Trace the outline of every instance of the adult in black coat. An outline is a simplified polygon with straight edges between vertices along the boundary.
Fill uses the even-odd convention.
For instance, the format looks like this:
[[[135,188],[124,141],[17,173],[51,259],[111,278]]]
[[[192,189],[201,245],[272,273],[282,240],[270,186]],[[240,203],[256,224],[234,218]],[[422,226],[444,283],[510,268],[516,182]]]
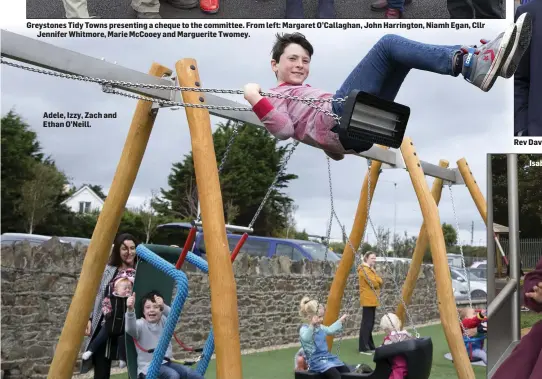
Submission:
[[[542,0],[531,0],[531,1],[517,8],[515,16],[516,21],[523,13],[528,13],[532,19],[532,34],[530,44],[519,63],[514,79],[514,134],[517,136],[542,136],[542,23]]]

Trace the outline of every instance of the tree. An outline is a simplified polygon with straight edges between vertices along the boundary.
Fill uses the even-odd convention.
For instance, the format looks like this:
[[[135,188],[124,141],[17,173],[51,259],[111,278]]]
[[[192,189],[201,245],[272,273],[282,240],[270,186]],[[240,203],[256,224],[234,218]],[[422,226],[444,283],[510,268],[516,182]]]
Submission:
[[[519,224],[520,234],[522,238],[539,238],[542,227],[542,198],[539,191],[542,187],[542,169],[538,166],[532,166],[529,162],[540,162],[540,155],[536,154],[518,154],[518,193],[520,213]],[[507,158],[505,154],[496,154],[492,156],[492,184],[494,216],[494,222],[503,225],[508,226],[508,191],[507,168]]]
[[[1,149],[2,153],[1,176],[1,225],[2,233],[7,232],[15,232],[23,229],[20,216],[17,211],[17,206],[20,202],[21,196],[21,189],[25,181],[32,179],[33,173],[33,164],[37,162],[41,162],[43,158],[43,154],[35,132],[31,130],[29,125],[18,115],[14,111],[10,111],[6,116],[2,117],[1,122]]]
[[[21,197],[18,204],[18,210],[22,216],[28,233],[33,234],[35,227],[45,221],[46,217],[53,212],[56,202],[58,194],[62,191],[64,185],[67,181],[65,176],[57,170],[55,166],[49,162],[43,163],[34,163],[31,170],[33,178],[24,182],[21,191]]]
[[[384,229],[384,227],[378,226],[376,233],[377,244],[374,248],[375,253],[379,254],[383,254],[387,252],[387,248],[389,244],[390,232],[389,230]]]
[[[449,224],[445,223],[442,224],[442,229],[444,237],[446,247],[450,247],[456,245],[458,241],[458,237],[457,232],[453,226]]]
[[[151,189],[151,196],[150,200],[145,200],[143,204],[139,207],[138,212],[142,220],[142,223],[145,236],[145,243],[149,243],[151,237],[154,233],[158,224],[158,215],[154,209],[154,205],[156,201],[157,197],[157,192]]]
[[[249,225],[277,173],[289,146],[278,146],[278,142],[264,130],[251,126],[241,125],[237,136],[232,146],[220,177],[224,216],[233,224],[245,226]],[[161,189],[161,197],[154,208],[162,215],[174,216],[188,222],[197,215],[197,188],[192,153],[185,155],[182,162],[174,163],[168,179],[169,190]],[[253,227],[256,235],[271,236],[287,228],[289,208],[294,201],[281,191],[298,176],[292,174],[282,173],[279,177]],[[221,123],[213,135],[214,146],[219,165],[234,130],[232,122]],[[230,215],[226,215],[229,208]]]
[[[417,240],[416,236],[409,237],[406,231],[404,231],[403,238],[396,234],[394,237],[394,241],[392,245],[394,254],[394,256],[398,257],[402,257],[411,258],[415,248]]]

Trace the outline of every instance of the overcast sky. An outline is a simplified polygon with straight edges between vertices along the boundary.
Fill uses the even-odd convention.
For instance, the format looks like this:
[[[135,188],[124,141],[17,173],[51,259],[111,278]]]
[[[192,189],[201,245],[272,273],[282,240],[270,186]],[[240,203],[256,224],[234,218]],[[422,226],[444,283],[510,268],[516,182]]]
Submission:
[[[101,185],[108,193],[137,101],[104,93],[98,85],[39,75],[2,65],[2,115],[12,109],[21,114],[37,133],[44,152],[50,154],[76,186],[86,183]],[[465,156],[482,192],[486,193],[486,153],[512,151],[512,81],[500,79],[488,94],[461,79],[414,70],[409,74],[396,100],[411,107],[411,115],[406,134],[412,138],[421,159],[436,164],[441,159],[447,159],[452,167],[456,167],[456,161]],[[176,60],[189,57],[197,59],[203,88],[241,89],[246,82],[258,82],[265,91],[275,84],[270,65],[270,50],[277,30],[251,31],[250,39],[136,39],[66,39],[44,40],[54,44],[146,73],[154,61],[174,69]],[[167,179],[173,163],[179,161],[190,149],[190,138],[184,110],[163,109],[159,112],[143,162],[127,206],[137,206],[150,196],[152,189],[167,188]],[[377,30],[338,31],[328,30],[308,30],[304,32],[315,48],[308,84],[334,92],[358,62],[385,32]],[[288,192],[299,207],[296,217],[298,227],[310,233],[325,235],[330,206],[326,160],[324,152],[301,144],[290,161],[289,171],[300,176],[291,185]],[[417,236],[422,222],[421,212],[407,172],[403,170],[385,170],[381,176],[371,210],[373,224]],[[351,156],[339,162],[332,162],[334,201],[336,211],[349,232],[354,217],[363,178],[367,168],[366,159]],[[461,241],[471,243],[471,226],[474,221],[474,244],[485,244],[485,226],[465,186],[453,186]],[[433,44],[476,44],[480,38],[492,38],[501,31],[498,22],[483,30],[457,31],[443,30],[400,32],[402,36]],[[93,128],[80,129],[42,128],[43,113],[56,111],[83,112],[118,112],[118,119],[93,122]],[[444,188],[440,209],[440,220],[455,225],[448,188]],[[340,230],[335,222],[331,237],[340,237]],[[10,28],[9,30],[31,36],[25,30]],[[248,105],[241,96],[232,96],[244,105]],[[369,241],[374,242],[374,234],[369,229]],[[212,117],[213,128],[220,119]],[[430,187],[433,179],[428,177],[427,181]]]

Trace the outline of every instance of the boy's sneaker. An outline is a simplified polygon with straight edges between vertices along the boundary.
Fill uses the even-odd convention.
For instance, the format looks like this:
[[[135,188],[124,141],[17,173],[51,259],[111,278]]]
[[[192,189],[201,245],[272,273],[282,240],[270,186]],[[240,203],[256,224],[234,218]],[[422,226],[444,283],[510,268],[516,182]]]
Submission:
[[[126,367],[127,366],[125,361],[121,360],[119,362],[119,368],[121,368],[121,369]]]
[[[508,28],[505,32],[496,37],[495,39],[480,47],[477,52],[475,48],[466,48],[467,52],[463,57],[463,67],[462,72],[464,79],[478,87],[485,92],[490,90],[498,77],[505,62],[509,56],[515,54],[514,44],[516,33],[516,25],[514,24]]]
[[[87,360],[92,356],[93,352],[91,351],[87,351],[82,354],[82,360]]]
[[[530,43],[532,31],[532,16],[527,13],[523,13],[518,19],[515,24],[516,26],[516,35],[513,41],[513,51],[505,61],[500,74],[505,78],[509,78],[513,76],[518,67],[519,63]]]

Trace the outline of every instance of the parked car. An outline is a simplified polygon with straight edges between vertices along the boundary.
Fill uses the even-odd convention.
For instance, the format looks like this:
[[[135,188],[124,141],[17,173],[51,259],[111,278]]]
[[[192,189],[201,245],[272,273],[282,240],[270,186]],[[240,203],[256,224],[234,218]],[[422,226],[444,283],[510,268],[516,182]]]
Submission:
[[[326,260],[326,249],[325,245],[313,241],[254,236],[250,235],[239,252],[255,256],[264,257],[283,256],[287,256],[293,261],[297,261],[305,259],[310,260]],[[153,243],[158,244],[184,246],[187,237],[192,225],[189,223],[170,223],[157,226],[157,234],[153,238]],[[199,256],[206,255],[206,250],[202,228],[198,228],[197,234],[191,250],[195,254]],[[230,251],[234,249],[242,235],[227,232],[228,243]],[[328,248],[327,253],[327,260],[333,262],[339,262],[340,258],[332,251]]]
[[[484,261],[478,261],[473,263],[473,264],[469,267],[473,269],[475,268],[482,269],[486,269],[487,271],[487,260],[482,260]]]
[[[467,289],[470,283],[470,293],[471,299],[483,299],[487,298],[487,281],[484,279],[479,277],[469,270],[467,269],[463,269],[451,268],[452,276],[453,278],[455,275],[457,281],[467,284]],[[467,276],[468,274],[469,281],[467,281]]]
[[[11,245],[15,243],[20,242],[26,241],[32,246],[38,246],[51,239],[53,237],[43,235],[20,233],[5,233],[1,235],[1,246]],[[75,237],[58,237],[61,243],[72,244],[74,247],[77,242],[81,243],[86,246],[90,243],[90,239]]]

